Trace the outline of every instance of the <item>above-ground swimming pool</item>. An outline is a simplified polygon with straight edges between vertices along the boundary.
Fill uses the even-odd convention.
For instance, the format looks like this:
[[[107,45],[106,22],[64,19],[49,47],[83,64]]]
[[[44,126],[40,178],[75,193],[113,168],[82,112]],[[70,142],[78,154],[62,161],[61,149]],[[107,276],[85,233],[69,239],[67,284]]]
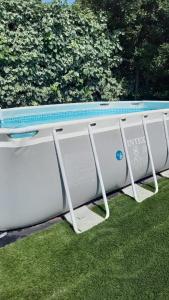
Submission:
[[[103,186],[107,193],[127,186],[134,182],[147,177],[153,174],[157,193],[158,189],[155,174],[169,168],[169,143],[168,139],[169,113],[169,102],[133,101],[135,102],[109,102],[53,105],[36,107],[18,108],[0,110],[0,194],[0,231],[24,227],[39,223],[66,212],[70,210],[64,178],[65,174],[73,208],[78,207],[101,196]],[[101,182],[98,171],[101,173]],[[133,196],[136,197],[133,190]],[[99,171],[97,163],[99,163]]]

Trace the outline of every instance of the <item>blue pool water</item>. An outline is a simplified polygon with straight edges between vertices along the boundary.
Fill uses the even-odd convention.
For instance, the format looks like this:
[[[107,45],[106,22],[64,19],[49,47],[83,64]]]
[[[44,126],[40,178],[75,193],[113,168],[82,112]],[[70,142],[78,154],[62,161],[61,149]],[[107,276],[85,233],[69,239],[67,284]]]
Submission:
[[[119,102],[115,103],[99,103],[83,104],[59,105],[52,105],[47,107],[27,108],[21,109],[17,109],[1,110],[1,119],[0,128],[20,128],[28,126],[51,123],[85,119],[96,117],[108,116],[122,114],[126,114],[144,111],[164,109],[169,109],[169,102],[144,102],[132,103]]]

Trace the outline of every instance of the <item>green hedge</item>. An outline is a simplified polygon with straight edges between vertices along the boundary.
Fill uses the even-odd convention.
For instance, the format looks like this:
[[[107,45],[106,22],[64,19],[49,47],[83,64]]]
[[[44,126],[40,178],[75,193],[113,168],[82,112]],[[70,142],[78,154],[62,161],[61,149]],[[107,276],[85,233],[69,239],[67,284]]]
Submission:
[[[38,0],[0,0],[0,107],[7,107],[46,104],[64,102],[70,102],[100,100],[111,100],[119,97],[122,93],[122,83],[116,79],[117,68],[121,61],[120,53],[121,49],[119,42],[119,31],[110,36],[107,30],[106,19],[102,14],[97,17],[89,10],[81,11],[78,5],[69,6],[56,1],[51,4],[45,4]]]

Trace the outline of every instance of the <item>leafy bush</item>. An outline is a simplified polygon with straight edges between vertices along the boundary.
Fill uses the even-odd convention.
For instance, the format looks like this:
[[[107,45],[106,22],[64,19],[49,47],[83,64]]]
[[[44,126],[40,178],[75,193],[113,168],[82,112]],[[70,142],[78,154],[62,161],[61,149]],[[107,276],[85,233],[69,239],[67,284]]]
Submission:
[[[0,0],[0,103],[1,107],[6,107],[68,102],[115,99],[122,94],[122,83],[115,78],[116,70],[121,61],[120,52],[121,48],[119,42],[119,31],[110,36],[107,30],[107,21],[104,15],[96,16],[88,9],[81,11],[78,5],[70,6],[61,4],[59,1],[55,1],[51,4],[44,4],[39,0]]]

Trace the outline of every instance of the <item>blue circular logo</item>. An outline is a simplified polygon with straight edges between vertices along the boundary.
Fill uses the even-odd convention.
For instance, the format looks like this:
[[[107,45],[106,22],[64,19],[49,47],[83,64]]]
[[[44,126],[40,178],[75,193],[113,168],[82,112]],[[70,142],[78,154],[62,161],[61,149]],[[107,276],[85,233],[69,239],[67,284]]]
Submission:
[[[120,150],[119,149],[116,153],[116,159],[118,160],[122,160],[123,158],[123,152]]]

